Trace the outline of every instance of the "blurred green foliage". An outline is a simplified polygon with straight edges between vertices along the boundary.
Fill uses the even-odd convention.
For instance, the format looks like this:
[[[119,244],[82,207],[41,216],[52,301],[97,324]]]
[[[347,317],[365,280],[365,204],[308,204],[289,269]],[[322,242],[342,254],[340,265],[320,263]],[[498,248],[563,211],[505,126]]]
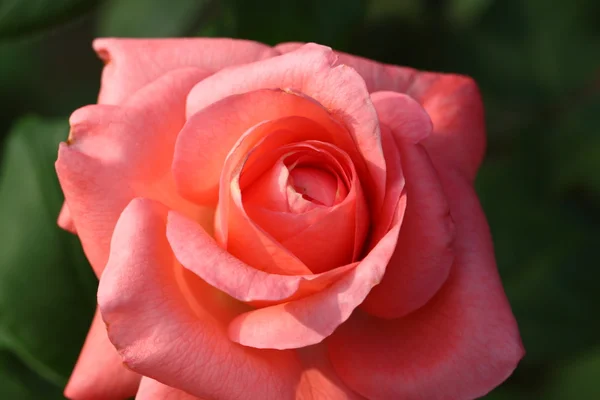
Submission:
[[[79,15],[87,11],[98,2],[94,0],[30,0],[26,1],[16,0],[0,0],[0,37],[13,37],[30,34],[34,32],[66,22]]]
[[[0,187],[0,399],[58,399],[82,343],[93,312],[96,282],[74,237],[59,230],[54,223],[62,200],[53,167],[57,143],[67,136],[66,118],[76,107],[95,102],[102,67],[89,46],[95,36],[165,37],[170,36],[233,36],[274,44],[284,41],[315,41],[376,60],[430,70],[456,72],[472,76],[478,81],[486,106],[489,144],[488,155],[477,180],[477,188],[492,229],[500,272],[522,333],[528,354],[509,381],[486,397],[491,400],[548,399],[600,399],[600,291],[597,287],[600,277],[596,254],[600,242],[600,1],[576,0],[551,3],[544,0],[289,0],[138,0],[118,1],[36,0],[31,2],[0,0],[0,92],[3,99],[0,120],[2,142]]]
[[[0,374],[15,373],[16,368],[29,369],[27,380],[42,379],[58,388],[65,385],[90,323],[95,303],[95,280],[75,235],[56,230],[56,216],[62,204],[62,196],[52,167],[58,142],[63,139],[68,126],[64,119],[57,121],[26,116],[15,125],[5,145],[0,178],[0,198],[2,202],[0,209],[0,236],[3,246],[0,257],[0,341],[3,357]],[[16,366],[15,355],[23,365]],[[28,385],[21,385],[22,389],[30,389]],[[0,393],[4,389],[0,383]]]

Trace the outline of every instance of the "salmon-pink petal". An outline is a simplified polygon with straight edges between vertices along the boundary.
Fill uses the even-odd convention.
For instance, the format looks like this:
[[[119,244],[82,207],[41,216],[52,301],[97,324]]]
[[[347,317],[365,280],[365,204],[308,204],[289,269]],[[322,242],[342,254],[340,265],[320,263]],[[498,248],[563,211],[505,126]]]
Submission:
[[[260,164],[264,154],[268,154],[288,144],[305,140],[328,138],[334,138],[334,132],[327,131],[324,127],[310,119],[296,116],[267,121],[248,130],[233,147],[226,160],[221,173],[219,200],[215,220],[215,235],[217,242],[235,256],[254,267],[271,273],[297,275],[308,274],[312,271],[298,258],[250,219],[243,206],[240,184],[240,174],[250,159],[249,154]]]
[[[274,46],[274,49],[282,54],[288,53],[296,50],[300,48],[306,44],[305,42],[283,42],[285,43],[281,43]]]
[[[290,173],[286,164],[290,162],[297,163],[293,153],[285,157],[285,164],[281,159],[269,170],[249,184],[245,183],[248,175],[252,176],[256,168],[244,170],[241,177],[242,197],[244,208],[252,220],[280,242],[308,228],[323,218],[330,212],[328,207],[316,206],[313,202],[311,209],[303,211],[294,210],[290,202],[290,196],[299,196],[297,192],[289,193]],[[313,146],[314,144],[327,147],[326,143],[314,141],[305,141],[298,145],[291,145],[315,150],[314,159],[320,163],[318,167],[336,176],[334,206],[338,205],[344,201],[349,194],[348,189],[352,186],[351,179],[348,174],[351,163],[346,169],[333,155]],[[277,153],[287,154],[290,146],[284,146],[278,149]],[[305,155],[302,159],[306,161],[312,161]]]
[[[369,92],[373,92],[385,90],[391,90],[399,92],[405,92],[417,70],[411,68],[379,63],[375,61],[341,52],[336,52],[340,64],[345,64],[355,69],[364,79]],[[274,49],[284,54],[294,51],[303,46],[303,43],[294,42],[280,43]]]
[[[349,133],[334,119],[329,111],[311,98],[288,90],[266,89],[227,97],[210,105],[191,116],[182,130],[177,140],[173,165],[174,177],[181,195],[198,203],[215,204],[219,196],[219,183],[226,158],[243,133],[263,122],[290,117],[303,117],[321,126],[328,133],[325,138],[321,135],[315,137],[316,132],[306,132],[306,137],[332,142],[349,154],[359,172],[364,172],[366,167]]]
[[[124,367],[120,357],[115,349],[108,339],[105,326],[98,310],[96,312],[92,324],[76,365],[72,373],[64,392],[65,397],[74,400],[89,400],[124,399],[135,395],[140,381],[140,376]]]
[[[481,163],[484,155],[486,143],[483,105],[477,85],[473,79],[465,76],[424,72],[419,72],[412,81],[407,93],[421,103],[431,118],[434,127],[433,134],[423,142],[435,165],[437,170],[456,169],[473,181]]]
[[[241,301],[258,305],[275,304],[306,296],[320,291],[332,284],[354,268],[356,264],[350,264],[321,274],[299,275],[280,275],[267,273],[247,265],[224,250],[210,237],[202,227],[195,222],[175,212],[170,212],[167,224],[167,237],[177,259],[181,264],[208,283],[216,288]]]
[[[356,201],[354,196],[338,206],[330,208],[320,218],[303,230],[296,233],[281,242],[282,246],[298,257],[314,273],[320,273],[345,264],[355,261],[354,252],[356,229],[355,217],[356,211]],[[361,236],[359,240],[361,244],[366,235],[367,226],[363,225],[359,234]]]
[[[361,180],[372,198],[370,202],[372,209],[378,209],[381,204],[385,187],[385,162],[381,146],[380,133],[376,114],[363,79],[355,70],[345,65],[337,65],[337,57],[330,48],[314,44],[308,44],[295,51],[263,61],[230,68],[217,73],[197,84],[188,95],[187,115],[190,116],[209,105],[228,96],[266,88],[290,88],[312,97],[332,112],[334,116],[342,122],[351,134],[366,164],[368,176],[362,176]]]
[[[63,229],[75,234],[77,233],[70,211],[65,201],[63,204],[58,217],[57,224]]]
[[[191,395],[181,390],[167,386],[153,379],[147,377],[143,377],[140,383],[139,389],[135,398],[137,400],[203,400],[199,398]]]
[[[433,133],[425,144],[436,168],[456,168],[473,180],[477,170],[483,159],[486,143],[482,101],[475,81],[467,76],[419,71],[409,68],[385,64],[336,51],[340,62],[357,70],[365,81],[369,92],[390,91],[405,93],[414,98],[421,104],[430,116],[434,127]],[[302,43],[282,43],[274,48],[279,52],[286,53],[295,51],[301,47]]]
[[[227,39],[201,38],[166,39],[132,39],[103,38],[94,40],[93,47],[105,64],[98,104],[121,104],[130,96],[141,88],[164,74],[176,69],[191,67],[199,68],[210,74],[229,66],[251,62],[275,56],[277,52],[265,45],[251,41]]]
[[[310,224],[298,230],[281,241],[282,245],[300,258],[315,273],[322,272],[351,261],[357,261],[362,251],[365,239],[367,235],[369,226],[369,217],[366,203],[360,183],[352,167],[352,181],[349,193],[341,203],[329,208],[317,219],[313,219]]]
[[[376,92],[371,95],[373,103],[376,108],[382,129],[382,139],[387,171],[387,177],[384,204],[373,218],[374,222],[372,239],[372,243],[376,243],[379,239],[389,228],[393,214],[399,198],[404,188],[404,179],[398,149],[395,143],[396,139],[416,143],[428,137],[433,129],[430,118],[419,104],[407,95],[393,92]]]
[[[295,350],[304,368],[296,393],[296,399],[325,400],[365,400],[364,398],[353,391],[338,377],[331,364],[328,358],[326,345],[320,344]]]
[[[433,297],[448,277],[454,258],[452,243],[454,239],[454,227],[447,200],[438,176],[426,152],[421,145],[415,145],[408,143],[400,143],[402,163],[406,179],[407,205],[404,222],[400,232],[397,248],[389,264],[381,284],[373,289],[361,307],[374,315],[384,318],[396,318],[401,317],[422,306]]]
[[[293,398],[300,369],[299,363],[293,352],[258,351],[240,346],[230,341],[221,320],[230,318],[225,314],[232,311],[225,300],[208,302],[203,299],[194,303],[186,293],[187,287],[179,277],[180,267],[174,257],[166,237],[167,208],[159,203],[145,199],[134,199],[123,212],[115,228],[109,261],[100,281],[98,296],[101,313],[108,327],[109,338],[121,355],[124,363],[134,371],[200,398],[220,399],[241,398],[252,400],[276,400]],[[204,298],[216,295],[215,290],[204,284],[190,293]]]
[[[262,207],[274,211],[285,212],[296,215],[317,209],[337,205],[347,197],[349,188],[354,180],[359,181],[350,157],[339,148],[329,143],[317,140],[302,140],[301,135],[296,135],[288,129],[289,138],[302,141],[282,145],[274,148],[273,142],[277,145],[282,142],[283,132],[273,132],[254,147],[243,161],[243,168],[240,172],[240,189],[243,193],[244,206]],[[312,206],[296,208],[297,200],[302,200]],[[323,202],[311,197],[311,191],[317,193],[317,197],[323,197]],[[314,125],[319,131],[321,126]],[[276,138],[270,137],[276,135],[281,137]],[[304,133],[303,137],[310,137]]]
[[[491,238],[485,218],[470,182],[454,170],[443,177],[444,190],[448,193],[451,211],[457,227],[456,258],[449,278],[437,295],[424,307],[403,318],[384,320],[358,313],[339,329],[328,341],[330,358],[335,369],[346,384],[367,398],[416,400],[425,399],[472,399],[481,397],[505,380],[512,372],[524,353],[515,320],[503,290],[496,268]]]
[[[331,286],[313,295],[296,300],[247,312],[236,317],[229,325],[229,335],[232,340],[246,346],[264,349],[284,349],[299,348],[318,343],[333,333],[336,328],[347,320],[356,307],[360,305],[373,287],[381,281],[387,265],[395,249],[404,211],[404,204],[399,204],[393,226],[389,231],[358,265]]]
[[[193,215],[199,215],[201,209],[181,198],[177,193],[170,171],[176,136],[185,121],[184,109],[185,95],[194,84],[204,77],[204,73],[196,69],[183,69],[169,73],[139,91],[122,107],[103,105],[86,106],[74,112],[70,119],[71,130],[68,142],[60,145],[56,169],[70,211],[78,226],[77,231],[87,256],[98,277],[107,261],[112,232],[119,215],[132,198],[142,195],[162,201],[171,207]]]
[[[388,126],[381,124],[382,143],[385,156],[387,173],[385,194],[383,204],[380,210],[375,214],[371,216],[371,229],[370,242],[368,248],[372,248],[387,232],[391,226],[396,210],[396,206],[402,197],[406,197],[405,188],[405,181],[400,158],[400,152],[393,136]]]
[[[429,137],[433,128],[431,120],[429,116],[420,104],[406,94],[399,93],[388,91],[379,91],[371,94],[371,98],[376,109],[380,122],[390,128],[395,137],[404,141],[412,143],[417,143]]]
[[[294,188],[297,192],[307,196],[319,204],[330,207],[334,205],[337,186],[337,179],[330,173],[323,169],[297,167],[290,172],[290,176],[293,183]]]
[[[407,204],[405,219],[400,233],[398,245],[387,269],[382,283],[373,289],[361,307],[374,315],[384,318],[397,318],[405,315],[422,306],[433,297],[447,278],[453,261],[452,242],[454,238],[454,229],[447,200],[436,170],[422,146],[413,144],[415,137],[426,137],[431,130],[431,122],[418,103],[406,95],[389,92],[379,92],[372,95],[382,126],[390,126],[394,140],[389,145],[399,147],[404,176],[406,180]],[[407,113],[401,114],[396,108],[404,109]],[[391,107],[394,102],[397,107]],[[385,127],[382,132],[387,133]]]
[[[314,273],[319,273],[357,260],[368,231],[368,216],[367,207],[357,175],[348,156],[335,146],[322,142],[310,140],[280,147],[269,155],[276,157],[283,153],[282,159],[290,168],[288,187],[292,192],[285,196],[289,199],[294,197],[313,206],[309,209],[300,211],[291,210],[296,207],[290,204],[290,212],[261,212],[260,205],[254,198],[252,213],[258,216],[258,220],[251,220],[280,243],[287,250],[296,256]],[[327,162],[337,170],[336,174],[348,175],[350,190],[343,200],[337,204],[329,207],[304,199],[305,195],[310,194],[311,189],[305,189],[303,196],[297,192],[302,184],[309,185],[309,176],[295,175],[294,171],[320,171],[330,177],[331,200],[333,201],[337,187],[337,182],[330,172],[323,172]],[[252,159],[265,160],[269,158],[253,154],[260,148],[260,144],[250,153],[245,165],[251,164],[249,168],[244,168],[241,175],[250,174],[261,169],[256,166],[257,162],[252,164]],[[244,211],[249,211],[244,197],[246,188],[241,192]],[[268,143],[268,136],[262,144]],[[316,182],[323,188],[323,182]],[[291,184],[297,188],[292,190]],[[294,177],[301,177],[297,181]]]
[[[282,162],[276,162],[268,170],[263,172],[262,175],[253,180],[250,184],[241,189],[244,204],[244,208],[248,211],[248,206],[254,204],[258,207],[287,213],[289,210],[289,203],[287,194],[288,190],[289,170]],[[247,174],[243,174],[241,179],[245,180]]]

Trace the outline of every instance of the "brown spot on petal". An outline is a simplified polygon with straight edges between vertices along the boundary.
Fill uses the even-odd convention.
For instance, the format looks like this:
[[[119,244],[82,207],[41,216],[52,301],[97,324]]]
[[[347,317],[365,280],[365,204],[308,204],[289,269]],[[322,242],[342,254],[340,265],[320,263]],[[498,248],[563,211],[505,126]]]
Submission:
[[[109,64],[111,60],[109,52],[106,50],[102,49],[96,51],[98,56],[102,61],[105,66]]]
[[[123,367],[129,371],[136,373],[138,372],[134,371],[131,367],[129,367],[125,361],[122,361],[121,363]]]
[[[69,132],[68,137],[66,141],[66,144],[69,146],[73,144],[74,142],[73,130],[71,129]]]

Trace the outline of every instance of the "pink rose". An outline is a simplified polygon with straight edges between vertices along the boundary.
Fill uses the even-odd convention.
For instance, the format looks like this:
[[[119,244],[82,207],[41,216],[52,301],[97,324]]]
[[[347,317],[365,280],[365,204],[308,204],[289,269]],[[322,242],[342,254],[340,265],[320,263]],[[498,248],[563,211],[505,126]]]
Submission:
[[[471,399],[484,395],[508,377],[524,354],[518,330],[497,273],[489,230],[472,185],[485,148],[483,109],[476,85],[468,77],[415,71],[342,54],[315,44],[284,44],[271,48],[254,42],[220,39],[133,40],[99,39],[93,45],[105,64],[98,103],[73,112],[69,140],[60,146],[56,168],[66,199],[58,224],[78,234],[99,280],[99,310],[65,393],[73,399],[118,399],[136,394],[138,399],[245,399],[268,400],[303,399]]]

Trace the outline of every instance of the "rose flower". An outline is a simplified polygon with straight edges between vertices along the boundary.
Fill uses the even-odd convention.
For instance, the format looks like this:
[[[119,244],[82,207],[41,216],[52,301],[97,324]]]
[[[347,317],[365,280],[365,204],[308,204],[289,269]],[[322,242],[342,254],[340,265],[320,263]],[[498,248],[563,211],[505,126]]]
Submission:
[[[225,39],[135,40],[98,39],[93,46],[105,63],[98,103],[73,112],[68,140],[60,145],[56,167],[66,200],[58,224],[76,233],[99,280],[98,311],[65,393],[71,399],[120,399],[137,394],[137,399],[201,399],[234,400],[340,399],[465,400],[483,396],[510,376],[523,354],[519,333],[496,269],[489,229],[472,185],[485,148],[483,109],[476,85],[470,78],[383,64],[334,51],[321,45],[288,43],[273,48],[253,42]]]

